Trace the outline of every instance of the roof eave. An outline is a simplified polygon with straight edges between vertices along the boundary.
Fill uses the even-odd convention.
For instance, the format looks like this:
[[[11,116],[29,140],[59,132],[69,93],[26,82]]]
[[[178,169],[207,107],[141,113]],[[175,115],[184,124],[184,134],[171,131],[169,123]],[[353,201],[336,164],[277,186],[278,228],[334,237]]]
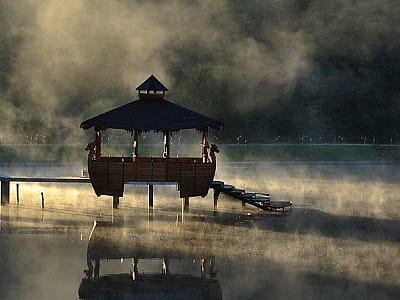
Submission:
[[[86,130],[91,128],[92,127],[94,126],[89,124],[88,124],[84,122],[83,121],[80,125],[80,128],[82,128]]]

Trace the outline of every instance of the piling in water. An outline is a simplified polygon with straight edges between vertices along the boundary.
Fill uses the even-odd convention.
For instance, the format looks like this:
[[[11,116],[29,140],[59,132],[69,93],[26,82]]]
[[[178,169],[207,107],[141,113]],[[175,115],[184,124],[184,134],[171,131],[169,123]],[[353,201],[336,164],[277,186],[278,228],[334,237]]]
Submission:
[[[19,203],[19,184],[16,184],[16,199],[18,205]]]

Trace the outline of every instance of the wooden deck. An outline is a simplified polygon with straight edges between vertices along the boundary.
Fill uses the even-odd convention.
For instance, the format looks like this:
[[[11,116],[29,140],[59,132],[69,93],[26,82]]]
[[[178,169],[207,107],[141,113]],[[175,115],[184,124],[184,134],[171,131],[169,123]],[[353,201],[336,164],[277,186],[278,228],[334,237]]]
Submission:
[[[108,195],[116,197],[122,197],[124,190],[124,183],[131,182],[167,182],[178,183],[181,198],[200,196],[206,196],[215,173],[215,163],[203,163],[202,158],[172,158],[150,157],[140,157],[134,160],[130,157],[102,157],[99,161],[93,160],[89,160],[88,165],[88,169],[93,187],[97,195]]]

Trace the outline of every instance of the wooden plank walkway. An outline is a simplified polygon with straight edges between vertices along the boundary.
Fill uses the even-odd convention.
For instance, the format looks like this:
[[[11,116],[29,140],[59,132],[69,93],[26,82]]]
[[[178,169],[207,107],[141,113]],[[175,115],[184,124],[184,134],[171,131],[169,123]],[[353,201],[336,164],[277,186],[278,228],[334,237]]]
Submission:
[[[3,182],[48,182],[75,183],[90,183],[90,179],[86,177],[24,177],[12,177],[7,175],[1,174],[0,175],[0,181]]]
[[[1,190],[1,205],[5,205],[9,204],[10,200],[10,182],[19,182],[42,183],[72,183],[77,184],[86,183],[84,184],[90,183],[90,178],[86,177],[37,177],[15,176],[9,176],[4,174],[0,174]],[[130,182],[126,182],[125,184],[136,185],[149,185],[149,205],[153,207],[153,185],[176,185],[178,182],[170,182],[156,181],[158,182],[150,181],[135,181]],[[120,199],[114,199],[114,205],[117,206]]]
[[[10,182],[21,182],[42,183],[90,183],[90,179],[83,177],[36,177],[14,176],[9,176],[4,174],[0,174],[1,188],[1,205],[5,205],[9,204],[10,198]]]
[[[284,214],[285,209],[292,206],[292,201],[271,201],[268,193],[247,192],[243,189],[238,189],[221,181],[213,181],[209,187],[214,189],[214,205],[216,208],[220,193],[225,193],[236,199],[241,200],[243,206],[247,203],[263,210],[270,210],[274,211],[279,210]],[[1,205],[5,205],[9,204],[10,198],[10,182],[20,182],[43,183],[90,183],[90,178],[84,177],[33,177],[11,176],[0,174],[1,188]],[[136,182],[126,182],[126,184],[139,185],[148,185],[149,189],[149,206],[153,208],[153,185],[174,185],[178,183],[174,182],[154,182],[150,181]],[[118,197],[114,197],[113,202],[117,208],[119,201]],[[185,199],[185,207],[189,207],[189,198]]]
[[[214,189],[214,206],[218,206],[217,205],[218,198],[221,192],[229,195],[234,198],[242,201],[242,207],[247,203],[263,210],[280,211],[283,213],[285,212],[285,208],[288,208],[292,206],[292,201],[271,201],[269,193],[246,192],[244,189],[238,189],[234,187],[236,186],[226,184],[221,181],[213,181],[210,187]]]

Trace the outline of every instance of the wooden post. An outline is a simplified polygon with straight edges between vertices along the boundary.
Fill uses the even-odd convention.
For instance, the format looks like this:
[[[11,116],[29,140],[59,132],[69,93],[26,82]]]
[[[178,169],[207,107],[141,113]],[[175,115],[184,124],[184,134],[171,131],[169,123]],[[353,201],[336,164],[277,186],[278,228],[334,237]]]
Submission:
[[[214,190],[214,198],[213,196],[214,200],[214,208],[217,208],[218,200],[220,193],[219,189],[218,192],[215,188]]]
[[[170,131],[164,131],[164,150],[163,157],[165,158],[169,158],[170,156]]]
[[[96,134],[95,142],[96,146],[96,160],[101,160],[101,134],[100,130],[96,128],[95,130]]]
[[[148,197],[149,205],[148,203],[149,208],[153,208],[153,185],[150,184],[148,187]]]
[[[134,150],[133,155],[134,153],[134,158],[138,157],[138,148],[139,132],[136,130],[134,130],[133,137],[133,146]]]
[[[202,131],[202,159],[203,163],[206,163],[208,159],[208,150],[209,146],[208,139],[208,128],[204,128]]]
[[[1,181],[1,205],[7,205],[9,204],[10,192],[10,182],[8,181]]]
[[[117,196],[113,196],[113,208],[118,208],[119,202],[119,197]]]
[[[16,187],[16,199],[18,205],[19,203],[19,185],[17,182]]]
[[[186,199],[182,198],[181,207],[181,223],[184,224],[185,218],[185,200]]]
[[[189,211],[189,197],[185,197],[184,200],[184,210],[185,212]]]
[[[153,211],[153,207],[149,207],[148,210],[148,216],[147,214],[148,218],[148,230],[151,230],[152,228],[153,218],[154,220],[153,216],[154,218]]]
[[[41,197],[42,209],[44,209],[45,203],[44,197],[44,193],[42,191],[41,193]]]

